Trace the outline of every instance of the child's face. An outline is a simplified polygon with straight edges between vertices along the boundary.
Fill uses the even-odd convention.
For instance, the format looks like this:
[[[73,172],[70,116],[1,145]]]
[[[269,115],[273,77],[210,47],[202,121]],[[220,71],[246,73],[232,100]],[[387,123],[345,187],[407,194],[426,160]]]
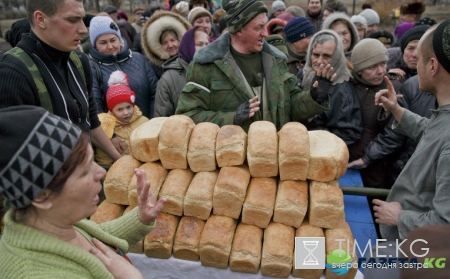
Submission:
[[[121,102],[115,106],[111,112],[115,118],[119,121],[123,123],[128,123],[131,119],[134,113],[134,107],[131,103],[125,102]]]

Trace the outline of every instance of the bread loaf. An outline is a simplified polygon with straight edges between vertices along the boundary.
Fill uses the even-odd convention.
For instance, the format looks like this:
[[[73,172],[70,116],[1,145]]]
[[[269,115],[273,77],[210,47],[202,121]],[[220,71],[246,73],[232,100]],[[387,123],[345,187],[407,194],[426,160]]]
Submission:
[[[131,133],[130,140],[130,150],[133,157],[143,162],[150,162],[159,160],[158,146],[159,142],[159,135],[162,127],[164,123],[167,119],[167,117],[155,117],[144,123],[138,127]]]
[[[151,190],[152,190],[155,197],[158,197],[159,192],[165,178],[166,178],[168,170],[164,169],[160,162],[149,162],[138,167],[145,172],[150,183]],[[138,202],[137,183],[137,178],[134,174],[129,185],[128,197],[129,201],[129,205],[133,207],[137,206]]]
[[[282,127],[278,133],[279,145],[279,164],[280,180],[299,180],[306,181],[309,167],[310,149],[308,131],[304,125],[298,122],[289,122]]]
[[[183,216],[183,203],[186,192],[191,181],[194,175],[192,171],[188,169],[172,169],[168,174],[160,190],[158,199],[165,198],[167,199],[167,203],[166,203],[161,211],[167,213],[178,216]]]
[[[278,141],[277,130],[274,124],[268,121],[256,121],[251,124],[248,133],[248,140],[247,159],[250,172],[252,177],[274,177],[278,175]]]
[[[325,229],[325,236],[326,256],[328,257],[329,254],[334,251],[340,249],[344,250],[347,254],[353,260],[353,264],[358,263],[358,259],[355,251],[353,256],[354,248],[354,238],[351,230],[348,224],[345,220],[341,219],[338,223],[335,228],[331,229]],[[357,268],[352,266],[346,274],[342,275],[337,274],[332,272],[327,268],[325,274],[327,279],[351,279],[355,278],[357,272]],[[341,253],[341,251],[336,251],[337,253]],[[339,243],[341,243],[341,247],[339,247]],[[340,238],[341,240],[335,241]],[[342,238],[344,241],[342,242]]]
[[[336,180],[326,183],[314,181],[310,181],[309,190],[310,196],[309,203],[310,201],[309,210],[309,221],[311,225],[323,228],[335,228],[339,221],[345,218],[344,211],[343,193],[339,186],[338,180]]]
[[[216,150],[216,142],[217,134],[219,130],[219,126],[213,123],[207,122],[203,122],[196,125],[193,130],[191,134],[188,146],[188,150],[187,157],[190,169],[194,172],[198,172],[213,171],[216,169],[216,160],[215,156]]]
[[[322,228],[317,227],[310,225],[308,220],[306,218],[302,223],[301,225],[296,231],[295,237],[324,237],[324,233]],[[292,276],[295,277],[309,279],[319,279],[323,273],[324,269],[295,269],[295,261],[293,267]],[[295,260],[295,255],[294,258]]]
[[[138,241],[135,245],[129,247],[128,253],[143,254],[144,252],[144,240],[140,240],[142,241]]]
[[[277,188],[277,180],[274,178],[251,178],[243,206],[242,213],[242,223],[256,226],[260,228],[266,228],[268,225],[272,217],[275,203],[275,199]]]
[[[192,119],[184,115],[171,115],[164,123],[160,131],[158,149],[161,162],[165,169],[186,169],[188,165],[187,160],[188,143],[190,138],[191,133],[195,125]]]
[[[279,223],[271,222],[265,230],[264,233],[264,239],[262,252],[261,269],[261,273],[263,276],[282,277],[289,277],[292,268],[294,247],[294,228]]]
[[[116,219],[122,216],[124,209],[125,211],[125,207],[126,206],[107,202],[109,201],[105,200],[98,206],[98,207],[96,212],[90,217],[90,220],[98,224]]]
[[[250,174],[246,165],[234,167],[224,167],[220,170],[216,184],[214,188],[213,203],[213,213],[216,215],[221,215],[230,217],[235,219],[239,218],[249,182],[250,180]]]
[[[212,172],[200,172],[195,174],[189,186],[184,199],[184,215],[189,216],[193,216],[203,220],[207,220],[211,213],[213,201],[214,186],[215,186],[219,172],[217,169],[216,171]]]
[[[199,219],[194,217],[187,216],[183,216],[180,221],[177,230],[174,241],[173,252],[175,258],[192,261],[199,261],[199,245],[201,236],[205,223],[205,221]]]
[[[99,114],[98,115],[99,121],[101,122],[101,126],[108,138],[111,139],[114,133],[115,125],[117,120],[116,119],[114,116],[108,113],[101,113]]]
[[[349,154],[348,149],[344,141],[335,135],[327,131],[318,130],[316,131],[309,131],[310,151],[310,155],[309,168],[307,178],[311,180],[323,182],[331,181],[343,176],[346,172],[349,158]]]
[[[200,261],[203,266],[209,266],[226,269],[228,266],[228,262],[237,221],[233,219],[225,216],[212,215],[207,221],[203,230],[200,242]]]
[[[297,228],[300,226],[306,214],[308,207],[308,185],[306,181],[297,181],[288,180],[284,181],[280,181],[278,187],[274,211],[273,221]]]
[[[174,237],[178,223],[178,217],[168,214],[160,212],[157,217],[155,227],[145,236],[144,241],[144,252],[147,257],[166,259],[171,257],[173,245]]]
[[[134,210],[134,207],[128,206],[127,206],[124,211],[123,214],[123,215],[128,214],[133,208]]]
[[[243,129],[239,126],[235,125],[226,125],[221,127],[217,135],[216,146],[216,157],[217,163],[219,167],[234,166],[238,166],[244,164],[246,156],[247,150],[247,135]]]
[[[127,205],[129,204],[128,197],[128,188],[131,180],[134,174],[134,169],[139,167],[141,163],[130,155],[125,155],[120,158],[111,166],[106,175],[104,183],[104,191],[106,199],[109,203],[113,203]]]
[[[230,256],[230,269],[234,271],[252,273],[257,273],[259,269],[261,258],[262,242],[263,230],[255,226],[241,223],[237,227],[235,233]]]

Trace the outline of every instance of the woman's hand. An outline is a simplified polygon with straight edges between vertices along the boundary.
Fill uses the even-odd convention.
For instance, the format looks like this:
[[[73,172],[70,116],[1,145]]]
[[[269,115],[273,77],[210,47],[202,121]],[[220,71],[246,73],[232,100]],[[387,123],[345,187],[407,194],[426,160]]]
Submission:
[[[367,165],[362,158],[355,160],[351,162],[348,164],[348,168],[359,169],[363,169],[367,167]]]
[[[112,137],[111,141],[116,149],[120,154],[122,153],[124,149],[122,141],[117,137],[113,138]]]
[[[157,201],[154,195],[152,190],[150,188],[150,183],[145,172],[139,169],[135,169],[134,171],[137,177],[137,182],[138,204],[138,218],[143,224],[147,224],[156,219],[158,214],[162,209],[167,201],[167,199],[163,198]]]
[[[95,246],[91,248],[89,252],[98,258],[105,266],[112,275],[117,279],[142,279],[144,278],[138,269],[136,268],[129,262],[121,256],[116,253],[100,241],[94,238],[93,237],[92,241]]]

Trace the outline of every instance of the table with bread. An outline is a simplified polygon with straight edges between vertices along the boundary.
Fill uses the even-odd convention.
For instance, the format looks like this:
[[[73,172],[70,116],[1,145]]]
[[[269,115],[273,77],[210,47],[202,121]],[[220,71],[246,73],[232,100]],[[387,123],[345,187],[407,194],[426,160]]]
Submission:
[[[347,171],[348,150],[343,140],[326,131],[308,131],[302,124],[295,122],[286,123],[279,132],[271,122],[263,121],[254,122],[246,134],[240,126],[230,125],[220,127],[212,123],[195,124],[190,118],[183,115],[153,118],[133,131],[130,140],[131,155],[124,156],[115,162],[108,171],[104,183],[105,199],[91,219],[99,223],[117,218],[137,205],[136,178],[132,169],[139,168],[146,172],[154,194],[159,198],[167,198],[167,204],[158,216],[155,228],[129,251],[151,258],[185,262],[228,272],[226,276],[243,277],[247,274],[258,274],[271,277],[328,278],[356,278],[358,270],[354,268],[344,275],[340,276],[325,269],[294,269],[294,237],[325,237],[327,254],[336,249],[336,238],[348,239],[353,247],[353,234],[345,219],[343,194],[338,181]],[[173,272],[168,268],[167,274]]]

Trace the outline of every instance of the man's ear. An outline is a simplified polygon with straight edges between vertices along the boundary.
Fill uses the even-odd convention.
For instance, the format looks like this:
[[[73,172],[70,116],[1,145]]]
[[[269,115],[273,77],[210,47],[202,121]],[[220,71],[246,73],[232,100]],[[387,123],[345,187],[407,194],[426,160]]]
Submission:
[[[437,73],[440,66],[440,65],[437,59],[433,57],[434,58],[431,58],[429,63],[430,67],[429,65],[429,70],[433,77],[434,76],[437,74]]]
[[[41,28],[45,29],[47,24],[46,23],[46,18],[47,16],[42,12],[38,10],[39,11],[35,11],[33,15],[34,17],[34,19],[35,25],[39,26]]]
[[[51,191],[47,189],[44,189],[39,195],[39,196],[32,201],[32,205],[35,207],[39,209],[46,210],[50,209],[52,206],[52,202],[50,198]]]

